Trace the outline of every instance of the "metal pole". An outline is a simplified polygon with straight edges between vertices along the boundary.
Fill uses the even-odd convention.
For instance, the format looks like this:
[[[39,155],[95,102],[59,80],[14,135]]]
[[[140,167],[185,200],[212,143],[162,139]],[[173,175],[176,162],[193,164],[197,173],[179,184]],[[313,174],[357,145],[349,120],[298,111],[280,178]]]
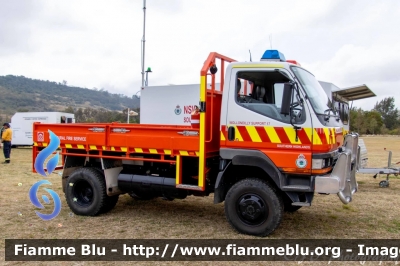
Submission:
[[[128,108],[127,122],[129,125],[129,119],[130,109]]]
[[[148,86],[148,71],[146,71],[146,80],[145,85]]]
[[[144,73],[145,56],[145,31],[146,13],[146,0],[143,0],[143,10],[144,14],[143,27],[142,47],[142,73],[141,71],[142,77],[142,89],[144,88],[145,82],[144,77],[145,71]]]

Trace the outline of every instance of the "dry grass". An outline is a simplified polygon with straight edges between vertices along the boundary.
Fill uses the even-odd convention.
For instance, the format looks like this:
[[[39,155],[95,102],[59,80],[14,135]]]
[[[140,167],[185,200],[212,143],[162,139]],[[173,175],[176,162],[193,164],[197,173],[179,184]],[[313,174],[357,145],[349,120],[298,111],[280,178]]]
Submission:
[[[116,207],[111,212],[95,217],[85,217],[73,215],[69,209],[63,196],[60,177],[54,173],[48,178],[52,183],[51,187],[62,197],[62,210],[58,217],[50,221],[42,221],[34,212],[34,206],[29,202],[28,192],[31,186],[43,177],[31,172],[31,149],[27,148],[12,149],[12,163],[8,165],[0,165],[0,176],[2,183],[0,198],[1,209],[0,226],[2,239],[15,238],[31,239],[38,238],[48,239],[79,238],[122,238],[176,238],[251,239],[255,237],[237,234],[225,220],[223,204],[213,205],[213,197],[190,197],[186,199],[169,202],[158,199],[151,201],[134,201],[127,195],[122,195]],[[285,214],[281,225],[270,238],[388,238],[400,238],[400,178],[391,178],[389,188],[379,188],[378,184],[385,176],[375,179],[368,175],[358,175],[359,191],[350,205],[343,205],[336,195],[316,195],[311,207],[302,209],[292,214]],[[400,161],[400,137],[363,137],[369,151],[369,167],[381,167],[386,165],[387,155],[383,148],[393,149],[393,161]],[[96,264],[119,265],[125,263],[92,263],[75,263],[77,265],[92,265]],[[4,240],[1,244],[1,256],[4,264]],[[273,262],[256,262],[252,265],[267,265]],[[47,262],[37,263],[23,263],[44,266]],[[237,263],[223,262],[217,264],[232,265]],[[70,265],[74,263],[66,262],[56,265]],[[156,264],[178,264],[173,262]],[[216,264],[200,262],[194,264]],[[326,265],[326,261],[317,264]]]

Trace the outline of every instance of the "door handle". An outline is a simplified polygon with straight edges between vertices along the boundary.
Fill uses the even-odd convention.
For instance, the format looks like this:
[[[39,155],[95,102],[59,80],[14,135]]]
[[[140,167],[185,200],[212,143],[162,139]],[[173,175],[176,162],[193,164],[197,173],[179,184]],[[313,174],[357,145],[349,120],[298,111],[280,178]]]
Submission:
[[[234,141],[235,139],[235,127],[231,126],[228,128],[228,140],[230,141]]]

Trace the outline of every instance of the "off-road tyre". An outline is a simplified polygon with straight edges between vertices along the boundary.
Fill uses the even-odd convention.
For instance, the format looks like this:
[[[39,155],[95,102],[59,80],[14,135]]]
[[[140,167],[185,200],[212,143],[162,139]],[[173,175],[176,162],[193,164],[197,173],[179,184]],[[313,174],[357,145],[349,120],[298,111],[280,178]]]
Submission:
[[[107,196],[106,201],[103,207],[100,212],[101,213],[106,213],[112,210],[116,205],[118,201],[119,197],[119,195],[116,195],[112,196]]]
[[[106,200],[105,198],[105,203],[103,207],[100,212],[101,213],[106,213],[110,211],[114,208],[118,201],[119,197],[119,195],[109,196],[107,194]],[[102,169],[95,167],[92,168],[101,174],[100,175],[104,178],[105,181],[104,171]]]
[[[68,177],[66,190],[65,194],[67,203],[70,208],[75,214],[79,215],[90,216],[94,216],[99,214],[106,208],[107,204],[107,199],[106,186],[104,176],[100,172],[95,169],[91,168],[80,168],[75,171]]]
[[[226,217],[231,226],[240,233],[258,236],[266,236],[272,233],[280,224],[282,219],[284,208],[283,201],[280,194],[273,186],[262,180],[254,178],[246,178],[233,185],[228,192],[225,199],[225,211]]]

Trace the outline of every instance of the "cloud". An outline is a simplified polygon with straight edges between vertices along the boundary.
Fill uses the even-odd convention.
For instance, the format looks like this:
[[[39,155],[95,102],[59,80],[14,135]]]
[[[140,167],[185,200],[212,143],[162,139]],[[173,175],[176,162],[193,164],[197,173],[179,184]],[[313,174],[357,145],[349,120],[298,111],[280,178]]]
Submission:
[[[186,2],[186,5],[188,1],[178,0],[167,0],[169,1],[161,0],[147,0],[146,3],[146,7],[150,9],[150,10],[154,9],[158,12],[166,14],[167,13],[173,14],[178,13],[183,11],[183,7]]]
[[[209,53],[215,51],[240,61],[249,61],[249,48],[254,61],[258,60],[264,51],[271,47],[270,36],[272,37],[272,47],[283,52],[288,59],[296,59],[319,79],[332,82],[341,87],[366,84],[379,96],[372,101],[391,95],[396,98],[396,103],[400,108],[400,96],[395,89],[398,85],[400,35],[394,32],[400,23],[400,2],[396,0],[378,1],[346,0],[304,1],[287,0],[275,1],[255,0],[251,1],[233,0],[189,0],[147,0],[146,49],[145,67],[151,66],[154,72],[149,75],[149,85],[184,84],[199,83],[200,70]],[[104,88],[116,93],[133,94],[141,87],[141,44],[143,25],[143,1],[122,0],[117,2],[103,0],[37,1],[17,1],[0,0],[0,71],[0,75],[12,74],[60,82],[67,79],[68,84],[91,88]]]
[[[34,51],[34,47],[30,46],[29,43],[32,36],[30,29],[30,25],[24,22],[35,18],[35,13],[41,9],[41,5],[29,0],[25,1],[20,1],[18,0],[14,1],[0,0],[0,40],[0,56],[10,57],[8,56],[23,53],[30,53]]]
[[[325,80],[333,83],[342,88],[358,85],[367,84],[373,92],[374,91],[378,98],[355,102],[356,106],[362,106],[370,110],[373,106],[371,103],[386,97],[395,97],[395,104],[400,107],[400,90],[395,89],[400,85],[400,77],[398,74],[400,67],[400,47],[392,47],[386,43],[381,45],[365,47],[367,46],[344,45],[330,60],[317,62],[308,66],[320,80]],[[383,52],[391,50],[390,53]]]

